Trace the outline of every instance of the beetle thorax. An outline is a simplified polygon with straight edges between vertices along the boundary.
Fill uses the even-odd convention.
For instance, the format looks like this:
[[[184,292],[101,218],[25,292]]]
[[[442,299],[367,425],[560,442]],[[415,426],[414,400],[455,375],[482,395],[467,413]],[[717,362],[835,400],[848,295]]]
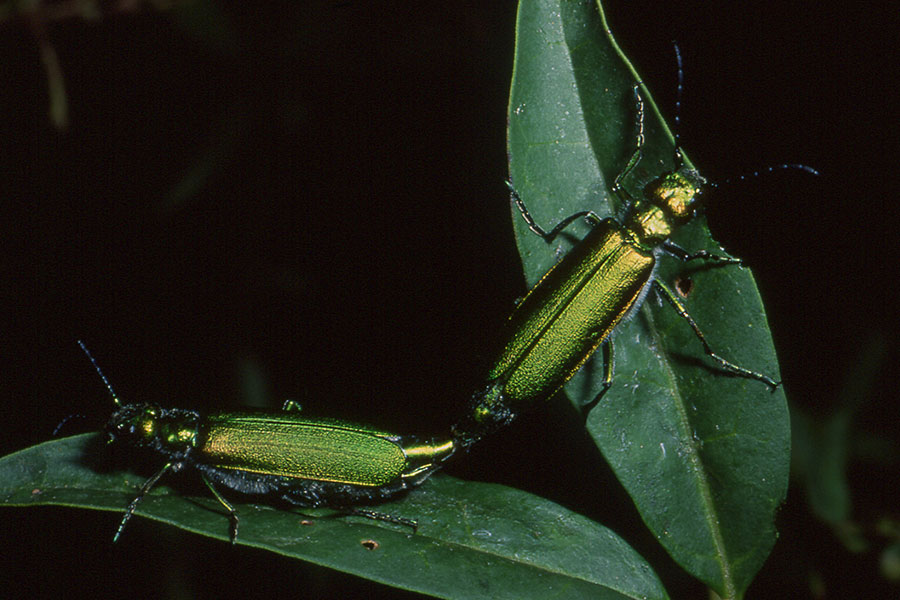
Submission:
[[[625,227],[637,242],[651,246],[656,246],[670,237],[674,226],[665,211],[661,208],[645,201],[635,204],[633,211],[628,217],[625,223]]]
[[[648,184],[644,191],[644,198],[635,203],[625,223],[626,227],[642,242],[650,246],[655,246],[668,239],[676,228],[692,218],[698,201],[701,187],[706,181],[695,171],[684,167],[676,171],[667,173]]]

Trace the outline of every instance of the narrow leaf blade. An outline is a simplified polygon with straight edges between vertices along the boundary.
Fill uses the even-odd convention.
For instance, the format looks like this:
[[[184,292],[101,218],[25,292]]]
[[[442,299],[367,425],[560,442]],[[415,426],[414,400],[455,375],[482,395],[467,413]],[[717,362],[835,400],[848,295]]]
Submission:
[[[766,559],[775,541],[774,513],[786,495],[791,430],[783,391],[770,392],[764,384],[724,374],[707,356],[684,320],[651,293],[642,309],[616,331],[614,385],[590,416],[587,427],[637,506],[645,522],[676,561],[723,596],[738,597]],[[611,38],[598,3],[522,0],[519,9],[516,56],[509,112],[510,178],[536,221],[547,230],[572,213],[590,209],[602,217],[615,216],[622,208],[608,190],[636,146],[634,84],[639,78]],[[730,361],[778,378],[777,362],[762,303],[749,270],[739,267],[687,266],[664,256],[657,276],[671,287],[689,278],[691,285],[685,304],[715,350]],[[625,184],[636,196],[647,182],[673,167],[674,143],[647,90],[641,89],[646,111],[644,157]],[[513,220],[527,281],[533,284],[586,232],[587,224],[577,223],[549,245],[530,231],[514,207]],[[591,401],[602,385],[602,360],[593,360],[565,388],[576,407]],[[712,239],[701,217],[679,230],[672,240],[688,250],[706,249],[725,254]],[[728,201],[722,193],[714,201]]]

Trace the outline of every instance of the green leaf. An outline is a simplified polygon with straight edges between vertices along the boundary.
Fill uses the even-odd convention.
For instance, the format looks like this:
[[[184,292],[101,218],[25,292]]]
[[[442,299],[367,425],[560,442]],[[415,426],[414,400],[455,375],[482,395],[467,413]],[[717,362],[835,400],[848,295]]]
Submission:
[[[587,427],[648,525],[677,563],[725,597],[740,597],[768,555],[776,539],[773,516],[786,495],[791,434],[785,396],[756,381],[729,376],[707,358],[689,326],[652,292],[641,309],[616,331],[614,385],[590,415]],[[601,216],[614,216],[621,207],[608,191],[636,146],[636,107],[632,87],[640,78],[610,36],[600,5],[585,1],[522,0],[519,7],[515,63],[509,110],[509,151],[511,180],[536,221],[547,230],[572,213],[589,209]],[[692,286],[684,303],[715,350],[731,362],[778,378],[778,365],[761,301],[749,269],[733,266],[686,265],[663,255],[657,276],[674,288],[677,278],[690,278]],[[624,183],[636,196],[647,182],[674,166],[674,140],[643,85],[645,140],[643,160]],[[550,245],[532,233],[513,206],[513,223],[527,281],[533,285],[587,230],[586,223],[573,224]],[[602,360],[590,361],[564,389],[577,407],[590,401],[602,387]],[[697,218],[674,235],[672,241],[689,250],[707,249],[725,254],[711,238],[703,218]],[[713,201],[728,201],[721,193]]]
[[[620,538],[602,526],[539,497],[499,485],[462,481],[438,474],[402,500],[378,506],[378,511],[419,521],[419,531],[413,534],[405,527],[349,516],[310,517],[322,511],[290,512],[263,505],[236,505],[241,519],[238,543],[265,549],[395,586],[447,598],[667,598],[665,591],[650,567]],[[7,506],[59,505],[122,512],[143,481],[133,474],[116,471],[101,472],[86,465],[102,447],[97,436],[89,434],[44,443],[0,459],[0,504]],[[203,535],[228,540],[228,519],[214,498],[188,498],[161,484],[141,502],[137,514]],[[118,521],[110,519],[110,540]]]

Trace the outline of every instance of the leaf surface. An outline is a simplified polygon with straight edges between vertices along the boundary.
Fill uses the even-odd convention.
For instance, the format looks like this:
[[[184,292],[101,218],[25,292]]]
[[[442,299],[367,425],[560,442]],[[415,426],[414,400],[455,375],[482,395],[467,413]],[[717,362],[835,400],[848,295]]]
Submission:
[[[633,500],[647,525],[677,562],[724,597],[740,597],[768,555],[776,539],[774,516],[787,491],[790,443],[789,415],[783,390],[773,393],[761,382],[730,376],[708,358],[687,323],[651,290],[642,307],[614,333],[615,364],[613,386],[589,416],[587,428]],[[613,182],[637,146],[635,84],[640,78],[614,42],[599,4],[585,1],[522,0],[519,9],[514,73],[510,97],[508,142],[511,181],[538,224],[548,230],[573,213],[590,209],[602,218],[621,215],[621,201],[609,193]],[[778,366],[759,293],[748,268],[687,263],[662,255],[657,276],[671,288],[685,291],[684,303],[716,352],[734,363],[778,379]],[[645,184],[674,167],[674,141],[644,85],[640,87],[645,109],[643,159],[623,183],[634,197],[640,195]],[[576,222],[549,244],[530,231],[514,206],[513,223],[527,281],[532,285],[589,230],[585,222]],[[603,364],[597,356],[564,387],[574,405],[581,406],[593,399],[603,384]],[[671,240],[689,251],[704,250],[726,254],[711,237],[701,216],[677,231]],[[728,202],[725,194],[716,194],[714,201]]]
[[[606,528],[542,498],[496,484],[462,481],[439,474],[401,500],[373,507],[380,512],[419,521],[418,533],[413,534],[408,527],[314,510],[299,513],[256,504],[235,504],[241,519],[237,543],[264,549],[402,588],[447,598],[667,598],[664,589],[650,567],[620,538]],[[40,444],[0,459],[0,504],[7,506],[57,505],[122,512],[144,480],[132,473],[89,466],[103,449],[96,435],[86,434]],[[165,485],[165,481],[142,500],[136,514],[207,536],[228,540],[229,520],[213,497],[188,497]],[[118,519],[110,519],[110,540]]]

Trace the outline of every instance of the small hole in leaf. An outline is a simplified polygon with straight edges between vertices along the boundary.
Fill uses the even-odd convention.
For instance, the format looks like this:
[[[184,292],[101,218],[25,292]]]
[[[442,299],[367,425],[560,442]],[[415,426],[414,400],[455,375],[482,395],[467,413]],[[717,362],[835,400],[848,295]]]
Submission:
[[[369,550],[374,550],[378,549],[379,545],[377,541],[371,539],[361,540],[361,545],[365,548]]]
[[[675,281],[675,287],[680,296],[687,298],[692,293],[694,286],[693,280],[689,277],[685,276],[686,277],[678,276]]]

